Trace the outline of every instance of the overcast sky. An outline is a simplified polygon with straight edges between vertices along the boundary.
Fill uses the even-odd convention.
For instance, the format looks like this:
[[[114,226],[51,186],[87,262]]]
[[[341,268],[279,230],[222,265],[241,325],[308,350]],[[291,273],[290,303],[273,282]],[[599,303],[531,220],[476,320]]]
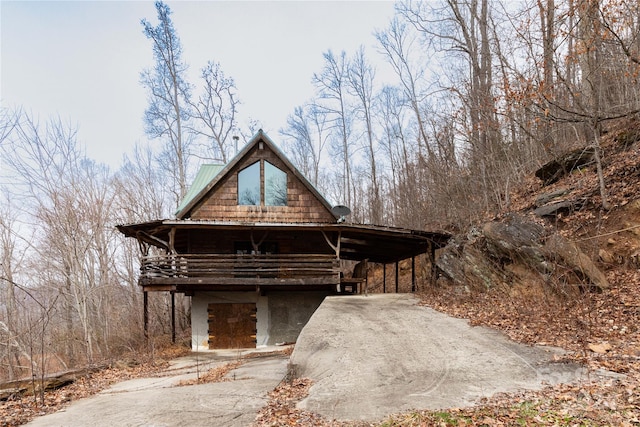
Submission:
[[[142,33],[141,18],[147,18],[154,26],[158,23],[153,1],[76,1],[62,2],[9,1],[1,0],[0,5],[0,100],[5,107],[21,106],[43,120],[55,115],[77,127],[80,143],[86,147],[88,156],[113,167],[119,166],[124,153],[130,153],[134,142],[145,140],[142,119],[146,103],[146,94],[139,82],[140,70],[153,65],[151,45]],[[350,56],[362,44],[370,56],[375,56],[374,30],[385,28],[393,15],[393,1],[168,1],[174,24],[183,46],[183,57],[194,74],[209,60],[219,61],[226,76],[234,78],[241,103],[241,120],[257,119],[273,140],[278,140],[278,130],[286,125],[286,116],[313,95],[312,74],[320,71],[323,63],[322,54],[330,48],[337,53],[344,49]]]

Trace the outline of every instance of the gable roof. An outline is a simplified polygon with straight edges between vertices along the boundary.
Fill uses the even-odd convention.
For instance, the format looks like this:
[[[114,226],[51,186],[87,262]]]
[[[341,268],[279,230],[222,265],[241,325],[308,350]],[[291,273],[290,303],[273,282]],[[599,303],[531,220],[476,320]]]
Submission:
[[[245,146],[229,163],[213,174],[213,170],[208,171],[211,176],[205,176],[205,172],[203,172],[202,180],[196,188],[195,182],[183,199],[176,213],[176,219],[186,219],[194,207],[203,200],[212,189],[220,182],[224,179],[227,174],[248,155],[255,146],[261,142],[265,144],[287,167],[314,196],[337,220],[337,216],[331,212],[332,207],[329,203],[292,163],[267,135],[260,129]],[[200,178],[200,171],[196,179]]]
[[[177,214],[187,206],[215,177],[219,172],[223,170],[224,165],[214,164],[202,164],[191,186],[178,207],[176,213]]]

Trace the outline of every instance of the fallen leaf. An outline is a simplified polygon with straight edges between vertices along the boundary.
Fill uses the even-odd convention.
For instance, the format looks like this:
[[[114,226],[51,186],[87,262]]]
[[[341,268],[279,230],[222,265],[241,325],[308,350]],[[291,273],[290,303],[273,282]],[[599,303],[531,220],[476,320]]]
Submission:
[[[608,352],[608,351],[612,349],[612,346],[608,343],[603,343],[598,344],[592,343],[588,344],[588,348],[592,351],[599,354],[604,354]]]

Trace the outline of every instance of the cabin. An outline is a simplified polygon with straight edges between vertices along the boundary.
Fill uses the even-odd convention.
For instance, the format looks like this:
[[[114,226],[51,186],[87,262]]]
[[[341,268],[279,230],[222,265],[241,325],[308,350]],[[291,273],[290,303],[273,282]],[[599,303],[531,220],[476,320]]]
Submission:
[[[141,257],[139,284],[143,290],[145,333],[148,325],[148,292],[170,292],[173,302],[176,292],[191,296],[192,349],[197,350],[231,348],[247,348],[293,342],[316,309],[328,295],[359,293],[365,288],[368,263],[390,264],[426,253],[433,259],[436,250],[445,244],[451,236],[446,233],[347,223],[344,218],[348,211],[344,206],[333,207],[295,167],[261,129],[227,165],[203,165],[173,218],[117,226],[119,231],[139,242]],[[355,274],[343,274],[344,262],[357,266]],[[172,328],[175,337],[175,305],[172,304]]]

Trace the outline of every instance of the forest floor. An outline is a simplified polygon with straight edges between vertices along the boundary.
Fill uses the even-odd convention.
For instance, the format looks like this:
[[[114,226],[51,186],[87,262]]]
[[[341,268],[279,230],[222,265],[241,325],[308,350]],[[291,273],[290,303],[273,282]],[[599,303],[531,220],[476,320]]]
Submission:
[[[5,401],[0,402],[0,427],[6,427],[22,425],[37,417],[45,415],[61,410],[75,401],[96,394],[114,384],[121,381],[154,375],[169,367],[169,361],[189,353],[190,349],[183,346],[163,346],[163,348],[154,352],[134,354],[115,362],[109,367],[80,378],[73,383],[55,390],[48,390],[43,394],[44,402],[40,395],[26,394],[17,395]]]

